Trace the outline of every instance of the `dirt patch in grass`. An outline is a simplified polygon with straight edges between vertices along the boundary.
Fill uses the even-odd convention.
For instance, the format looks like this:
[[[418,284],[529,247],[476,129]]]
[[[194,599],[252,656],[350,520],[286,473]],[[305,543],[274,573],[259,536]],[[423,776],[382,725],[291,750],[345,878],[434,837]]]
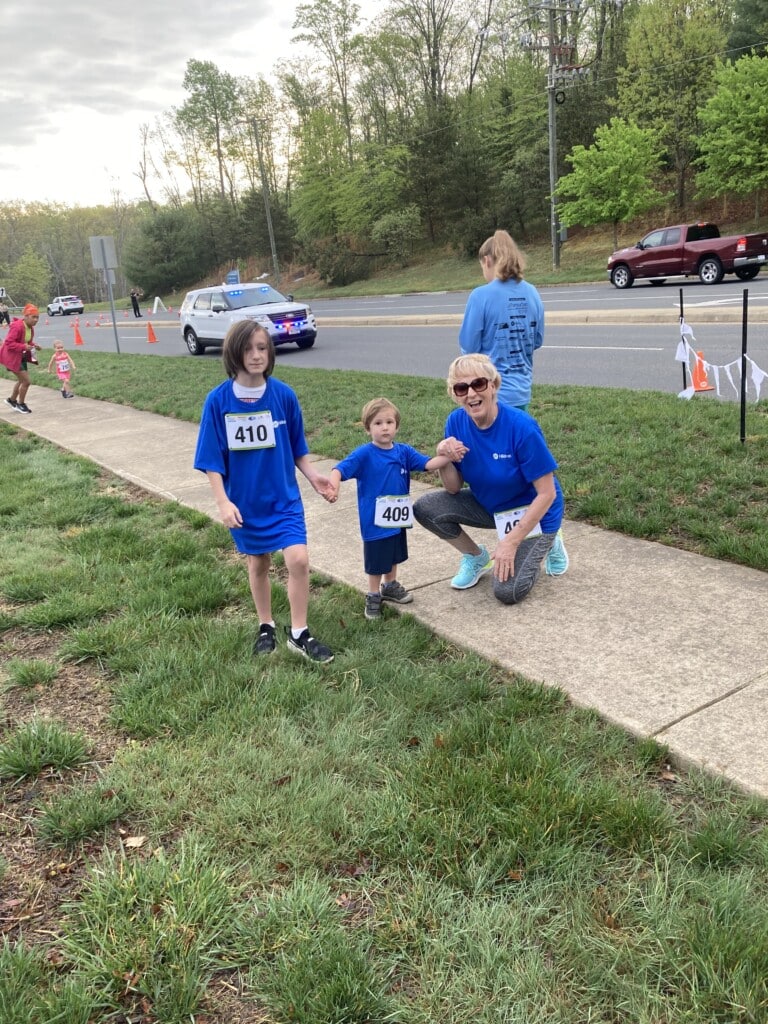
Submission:
[[[270,1024],[275,1024],[275,1018],[262,1007],[247,997],[239,975],[234,972],[216,975],[209,984],[203,1001],[203,1011],[196,1016],[196,1024]]]
[[[0,831],[3,835],[2,852],[4,871],[0,880],[0,934],[13,939],[23,938],[30,944],[48,941],[58,933],[62,903],[75,895],[84,878],[86,863],[102,855],[103,843],[85,844],[73,851],[54,849],[43,844],[36,838],[35,823],[45,805],[73,781],[95,780],[126,739],[108,725],[111,697],[108,685],[95,663],[62,663],[55,679],[48,684],[29,687],[10,686],[2,693],[2,719],[0,741],[34,718],[54,719],[69,731],[85,735],[92,759],[79,771],[62,774],[53,770],[32,778],[0,782]],[[2,649],[8,658],[57,662],[60,634],[8,633]]]

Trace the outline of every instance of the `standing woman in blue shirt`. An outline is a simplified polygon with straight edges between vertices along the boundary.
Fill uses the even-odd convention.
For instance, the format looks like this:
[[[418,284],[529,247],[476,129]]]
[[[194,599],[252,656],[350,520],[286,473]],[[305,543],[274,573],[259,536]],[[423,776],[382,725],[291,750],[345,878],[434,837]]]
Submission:
[[[507,231],[498,230],[480,246],[478,257],[486,283],[472,291],[469,297],[459,335],[459,347],[462,355],[484,354],[491,360],[500,376],[499,402],[527,412],[531,398],[534,351],[542,346],[544,331],[544,309],[538,290],[524,279],[525,259],[514,240]],[[545,570],[551,576],[563,575],[570,561],[559,533],[546,559]]]

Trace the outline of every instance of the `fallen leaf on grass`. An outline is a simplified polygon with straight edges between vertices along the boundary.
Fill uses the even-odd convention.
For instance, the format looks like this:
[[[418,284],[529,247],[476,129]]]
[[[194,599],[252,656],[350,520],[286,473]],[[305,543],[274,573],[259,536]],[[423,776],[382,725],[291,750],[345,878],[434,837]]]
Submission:
[[[15,908],[21,905],[25,902],[23,899],[9,899],[0,904],[0,912]]]
[[[147,836],[130,836],[123,841],[126,848],[136,849],[141,848],[147,841]]]

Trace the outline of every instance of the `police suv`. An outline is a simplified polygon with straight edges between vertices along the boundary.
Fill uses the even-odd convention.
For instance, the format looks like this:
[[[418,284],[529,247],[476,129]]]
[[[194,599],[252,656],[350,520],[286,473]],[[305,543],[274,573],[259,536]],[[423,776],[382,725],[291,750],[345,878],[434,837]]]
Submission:
[[[241,283],[204,288],[188,292],[180,308],[180,323],[182,335],[187,348],[192,355],[201,355],[207,347],[221,348],[224,337],[232,324],[247,318],[267,329],[276,347],[291,342],[303,350],[313,347],[317,333],[316,320],[309,305],[294,302],[292,296],[284,296],[270,285],[258,283]]]

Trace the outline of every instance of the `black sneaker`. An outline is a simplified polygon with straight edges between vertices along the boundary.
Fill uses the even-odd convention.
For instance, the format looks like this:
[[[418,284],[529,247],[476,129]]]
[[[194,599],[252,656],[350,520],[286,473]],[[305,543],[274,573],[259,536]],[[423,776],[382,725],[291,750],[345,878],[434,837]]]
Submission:
[[[253,647],[253,654],[268,654],[274,652],[277,644],[275,627],[268,624],[262,624],[259,629],[259,633]]]
[[[6,404],[8,404],[12,409],[16,409],[17,407],[17,403],[12,398],[8,397],[5,400]]]
[[[312,637],[308,629],[303,630],[298,639],[294,638],[289,628],[288,631],[287,648],[313,661],[321,663],[327,663],[333,660],[334,654],[329,648]]]
[[[15,407],[17,412],[24,414],[29,414],[33,411],[24,403],[18,402]]]

